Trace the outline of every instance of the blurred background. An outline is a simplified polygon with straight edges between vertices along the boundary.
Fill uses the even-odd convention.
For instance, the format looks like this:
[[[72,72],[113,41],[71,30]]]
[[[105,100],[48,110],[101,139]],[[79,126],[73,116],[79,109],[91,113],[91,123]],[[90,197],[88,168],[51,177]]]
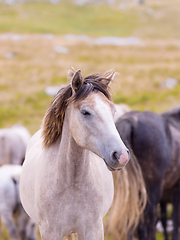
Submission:
[[[10,127],[16,123],[21,123],[33,134],[39,129],[44,115],[55,93],[60,85],[67,83],[67,70],[71,68],[82,70],[83,76],[93,73],[102,72],[115,68],[116,74],[114,81],[111,85],[113,101],[117,103],[124,103],[134,110],[151,110],[159,113],[180,105],[180,0],[54,0],[45,1],[21,0],[0,0],[0,128]],[[3,227],[1,239],[9,239],[7,234]],[[157,240],[163,239],[161,233],[157,232]]]

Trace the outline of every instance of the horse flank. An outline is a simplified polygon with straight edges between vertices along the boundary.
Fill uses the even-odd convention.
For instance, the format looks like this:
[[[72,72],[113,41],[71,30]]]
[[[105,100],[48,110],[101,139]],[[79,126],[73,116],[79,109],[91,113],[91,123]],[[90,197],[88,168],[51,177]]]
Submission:
[[[93,74],[88,76],[84,78],[83,86],[78,91],[74,93],[71,84],[65,87],[61,88],[57,94],[52,101],[48,109],[42,122],[42,131],[43,147],[48,147],[57,140],[57,138],[61,136],[63,123],[65,114],[65,111],[69,103],[73,102],[77,102],[82,100],[86,98],[89,94],[91,92],[96,90],[101,92],[109,99],[111,99],[107,84],[109,83],[108,77],[112,77],[112,73],[113,75],[115,74],[114,70],[110,70],[102,74]],[[68,73],[70,79],[73,75],[73,74],[70,70]]]

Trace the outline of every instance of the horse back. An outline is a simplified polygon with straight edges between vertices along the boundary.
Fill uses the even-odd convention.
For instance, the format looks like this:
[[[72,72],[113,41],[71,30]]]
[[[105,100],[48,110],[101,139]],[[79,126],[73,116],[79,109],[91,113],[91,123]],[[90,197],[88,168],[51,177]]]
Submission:
[[[127,113],[121,118],[116,122],[116,126],[120,135],[122,139],[125,143],[131,150],[137,158],[142,170],[144,179],[147,185],[150,182],[154,184],[161,179],[162,179],[170,161],[171,150],[169,146],[169,141],[167,135],[169,134],[169,130],[167,125],[162,116],[150,111],[146,111],[140,112],[136,111],[132,111]]]

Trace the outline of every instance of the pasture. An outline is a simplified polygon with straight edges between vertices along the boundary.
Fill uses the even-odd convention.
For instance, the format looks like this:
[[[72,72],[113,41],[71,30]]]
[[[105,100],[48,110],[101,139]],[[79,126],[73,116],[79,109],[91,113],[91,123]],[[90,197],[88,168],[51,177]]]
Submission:
[[[45,93],[45,88],[52,85],[57,86],[67,83],[67,70],[71,68],[81,69],[84,76],[96,72],[102,72],[113,68],[117,73],[114,81],[111,85],[114,103],[126,103],[134,110],[151,110],[159,113],[174,107],[180,104],[180,34],[179,30],[180,18],[180,2],[175,0],[150,0],[143,6],[139,6],[129,3],[124,10],[117,6],[97,5],[77,6],[68,1],[63,1],[56,5],[45,2],[29,2],[10,6],[0,3],[0,128],[8,127],[18,122],[22,123],[33,134],[39,129],[42,120],[52,98]],[[130,46],[98,45],[94,41],[101,36],[127,37],[132,36],[140,40],[139,44]],[[175,79],[175,86],[168,87],[166,79]],[[6,232],[3,230],[2,239],[8,239]],[[157,233],[158,240],[162,239],[161,234]],[[75,34],[72,37],[66,34]],[[82,34],[87,34],[83,38]]]

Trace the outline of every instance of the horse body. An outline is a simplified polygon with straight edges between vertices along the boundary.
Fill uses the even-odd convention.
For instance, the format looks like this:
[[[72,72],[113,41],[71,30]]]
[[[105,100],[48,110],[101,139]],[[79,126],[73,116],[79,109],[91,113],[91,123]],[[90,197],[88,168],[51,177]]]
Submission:
[[[116,126],[118,130],[121,135],[124,142],[133,149],[133,152],[136,157],[141,168],[147,192],[148,198],[146,207],[144,211],[144,221],[142,221],[138,228],[139,239],[146,240],[155,240],[155,225],[157,218],[157,205],[160,200],[162,191],[162,184],[163,178],[170,161],[170,156],[171,152],[169,148],[169,143],[166,138],[167,127],[161,116],[155,113],[146,111],[144,112],[130,112],[126,114],[120,119],[116,122]]]
[[[8,231],[10,237],[14,240],[36,240],[35,227],[35,225],[33,221],[29,219],[29,217],[24,210],[20,202],[19,191],[19,182],[22,166],[18,165],[3,165],[0,169],[0,214],[2,223],[4,224]],[[14,212],[15,214],[15,222],[14,219]],[[15,225],[18,224],[18,226]]]
[[[25,153],[28,141],[29,141],[31,136],[27,129],[23,126],[19,124],[15,124],[13,127],[9,128],[0,129],[0,165],[7,164],[22,164],[23,161],[25,156]]]
[[[160,115],[153,112],[147,111],[140,112],[136,111],[125,113],[122,117],[117,120],[116,125],[117,128],[125,145],[131,149],[131,160],[126,168],[128,175],[131,175],[131,166],[133,162],[137,162],[141,169],[143,178],[147,193],[147,202],[143,219],[138,226],[138,236],[140,240],[155,240],[155,227],[157,220],[157,205],[161,200],[163,192],[169,189],[173,189],[176,203],[175,210],[178,214],[178,202],[180,198],[179,187],[175,188],[176,184],[178,185],[180,168],[179,169],[180,159],[180,128],[179,115],[180,109],[176,109],[174,110]],[[172,240],[177,240],[179,235],[175,234]],[[118,175],[122,173],[114,173]]]
[[[63,122],[62,132],[52,144],[43,148],[43,140],[42,135],[47,133],[42,129],[34,135],[29,144],[21,176],[20,188],[21,198],[24,207],[28,214],[39,224],[41,236],[43,240],[59,240],[72,233],[78,233],[78,240],[104,240],[103,225],[102,219],[110,208],[113,198],[113,181],[111,172],[108,170],[120,169],[125,165],[128,160],[127,150],[120,138],[114,124],[112,110],[113,112],[113,105],[102,92],[96,91],[92,91],[82,100],[68,104]],[[82,77],[78,76],[79,72],[76,72],[72,81],[80,81]],[[51,117],[46,125],[46,116],[44,122],[44,127],[50,123],[54,124]],[[57,97],[53,100],[52,105],[58,103]],[[49,111],[54,111],[54,106]],[[48,112],[47,117],[51,114]]]
[[[178,231],[180,223],[180,173],[180,120],[180,108],[175,108],[173,109],[163,113],[162,115],[163,117],[168,123],[171,135],[170,139],[171,153],[171,160],[169,165],[166,171],[163,181],[163,192],[161,200],[161,208],[162,212],[164,209],[164,214],[166,214],[166,204],[167,202],[171,202],[173,206],[173,214],[172,212],[173,225],[172,240],[178,240],[179,238],[179,233]],[[166,216],[163,220],[163,216],[162,218],[162,222],[164,227],[165,237],[166,240],[168,239],[168,236],[166,230]]]
[[[62,139],[60,148],[66,149],[67,145],[69,149],[73,149],[72,153],[67,155],[66,151],[61,151],[57,145],[52,147],[51,149],[45,149],[37,161],[34,161],[34,156],[31,151],[35,152],[36,144],[31,148],[29,161],[27,160],[23,166],[23,170],[26,175],[26,168],[28,170],[31,164],[31,171],[34,172],[33,178],[26,180],[26,186],[30,200],[27,206],[24,202],[24,206],[29,215],[39,223],[42,234],[46,234],[47,239],[60,239],[73,232],[78,233],[79,236],[86,235],[89,230],[92,235],[94,229],[91,228],[95,225],[102,230],[102,222],[101,220],[109,209],[113,199],[113,184],[112,175],[108,170],[104,162],[99,159],[99,157],[87,150],[83,150],[77,146],[73,139],[69,141]],[[52,238],[51,235],[53,230],[48,229],[56,223],[56,231]],[[43,228],[50,233],[50,237],[47,233],[43,233]],[[44,222],[39,222],[39,219],[47,220]],[[84,212],[88,212],[88,217],[83,214]],[[41,205],[41,209],[35,208],[37,206]],[[34,189],[28,190],[33,185]],[[55,203],[59,208],[54,208]],[[34,193],[36,193],[38,197],[36,199]],[[85,225],[87,229],[81,229]],[[106,196],[105,201],[103,201],[104,195]],[[63,158],[62,162],[58,161]],[[58,153],[55,157],[54,153]],[[52,159],[50,164],[49,159]],[[26,160],[28,158],[28,151]],[[58,168],[60,171],[56,172]],[[101,221],[100,223],[95,221]]]
[[[166,171],[165,176],[163,182],[163,188],[165,189],[169,189],[173,187],[176,183],[180,177],[178,174],[175,173],[179,172],[180,174],[180,108],[176,108],[162,114],[162,116],[166,121],[168,124],[170,133],[169,140],[169,144],[171,151],[171,160],[169,165]]]
[[[171,151],[169,148],[169,142],[167,138],[166,139],[166,134],[168,131],[166,123],[163,120],[161,116],[153,112],[144,111],[146,112],[132,112],[128,115],[127,113],[122,120],[126,121],[130,115],[131,127],[131,139],[130,139],[132,146],[133,151],[138,160],[139,163],[142,169],[143,176],[145,183],[149,188],[154,187],[155,184],[163,179],[165,172],[170,162]],[[128,146],[129,142],[122,136],[127,135],[126,134],[120,125],[121,125],[121,121],[119,122],[117,121],[116,125],[118,129],[121,133],[122,137]],[[153,186],[149,186],[149,182],[151,182]],[[154,167],[154,162],[156,162],[156,167]],[[148,168],[146,167],[148,162]],[[160,189],[158,189],[157,192],[158,193]],[[154,159],[152,162],[152,158]],[[161,171],[158,170],[161,169]]]

